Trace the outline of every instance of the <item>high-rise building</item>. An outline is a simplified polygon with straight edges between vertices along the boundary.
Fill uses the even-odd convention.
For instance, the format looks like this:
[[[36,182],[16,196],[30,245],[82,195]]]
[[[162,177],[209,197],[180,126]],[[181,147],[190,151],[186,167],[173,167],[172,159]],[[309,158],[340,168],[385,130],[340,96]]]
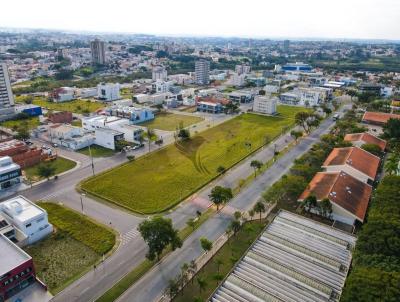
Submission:
[[[235,66],[235,72],[239,75],[244,74],[246,74],[250,73],[251,69],[251,66],[247,64],[240,64]]]
[[[96,40],[90,42],[91,53],[92,57],[92,63],[94,64],[98,64],[102,65],[106,64],[105,46],[105,42],[98,39],[94,39]]]
[[[285,51],[289,51],[290,45],[290,40],[284,40],[283,43],[283,47]]]
[[[199,85],[208,85],[210,81],[209,75],[210,67],[210,62],[206,60],[202,59],[195,62],[195,83]]]
[[[14,112],[14,100],[10,82],[7,66],[5,63],[0,63],[0,116],[3,115],[13,114]]]
[[[157,66],[153,68],[152,73],[152,80],[155,81],[159,80],[166,81],[167,79],[167,73],[166,69],[162,66]]]

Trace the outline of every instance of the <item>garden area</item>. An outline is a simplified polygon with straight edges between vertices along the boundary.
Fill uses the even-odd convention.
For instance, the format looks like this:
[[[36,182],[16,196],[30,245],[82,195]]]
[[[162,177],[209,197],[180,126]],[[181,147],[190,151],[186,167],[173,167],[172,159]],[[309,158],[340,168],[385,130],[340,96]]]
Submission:
[[[280,116],[272,117],[250,114],[244,114],[194,136],[190,140],[181,141],[143,157],[91,178],[82,183],[82,190],[136,212],[150,214],[164,211],[172,207],[219,175],[217,169],[221,166],[229,168],[265,144],[270,142],[283,131],[294,125],[294,117],[296,113],[305,109],[296,107],[284,106],[278,106]]]
[[[90,150],[91,152],[89,152],[89,147],[86,147],[76,151],[78,152],[85,155],[90,156],[90,153],[92,157],[107,157],[111,156],[115,154],[115,151],[98,145],[93,144],[93,145],[90,146]]]
[[[265,227],[266,223],[266,220],[261,221],[256,221],[248,222],[243,225],[242,228],[225,243],[211,259],[197,274],[172,301],[177,302],[194,302],[207,301],[207,299],[220,284],[225,277],[231,270],[236,263],[242,256],[256,239]]]
[[[54,175],[60,174],[73,168],[76,166],[76,162],[70,160],[59,156],[56,159],[50,162],[46,163],[41,163],[25,169],[24,170],[26,177],[33,182],[39,181],[45,178],[40,175],[39,169],[39,166],[44,164],[45,165],[50,165],[53,167],[54,171]]]
[[[169,131],[174,131],[181,125],[184,127],[186,127],[203,121],[203,118],[199,117],[185,115],[181,114],[165,113],[161,113],[157,115],[156,114],[155,119],[140,124],[140,126],[148,127],[154,129],[164,130]]]
[[[53,225],[55,230],[53,234],[47,238],[33,245],[24,248],[27,253],[32,256],[38,277],[42,280],[49,286],[49,290],[54,294],[58,293],[70,283],[77,279],[88,270],[106,253],[112,249],[115,243],[115,234],[110,230],[102,226],[82,215],[74,211],[54,203],[45,203],[41,202],[37,204],[48,212],[49,220]]]

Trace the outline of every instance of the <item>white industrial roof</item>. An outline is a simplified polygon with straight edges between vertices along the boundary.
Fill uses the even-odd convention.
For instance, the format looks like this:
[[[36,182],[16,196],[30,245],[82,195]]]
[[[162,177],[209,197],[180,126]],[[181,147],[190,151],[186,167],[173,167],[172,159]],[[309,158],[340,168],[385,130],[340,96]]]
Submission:
[[[352,257],[351,249],[355,246],[356,238],[349,234],[292,213],[281,210],[278,215],[270,224],[212,296],[210,301],[214,302],[275,301],[339,301]]]
[[[31,259],[31,257],[27,254],[24,251],[14,244],[7,238],[4,235],[0,234],[0,276],[1,276],[9,272],[16,267],[22,264]]]
[[[0,207],[3,212],[14,220],[23,223],[32,219],[40,215],[45,212],[43,209],[33,203],[22,196],[18,196],[11,199],[5,201],[0,204]]]

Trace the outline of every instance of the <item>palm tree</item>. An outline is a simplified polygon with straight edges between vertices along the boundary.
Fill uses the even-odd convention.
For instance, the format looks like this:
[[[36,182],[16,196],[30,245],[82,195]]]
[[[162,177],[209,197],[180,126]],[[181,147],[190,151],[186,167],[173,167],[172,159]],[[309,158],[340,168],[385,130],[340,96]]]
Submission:
[[[230,188],[226,188],[219,186],[217,186],[212,189],[210,194],[209,195],[210,200],[217,206],[217,211],[219,210],[219,206],[224,203],[228,202],[233,196],[232,190]]]
[[[261,217],[262,213],[265,213],[266,211],[266,209],[264,203],[262,201],[258,201],[254,206],[253,209],[255,213],[259,213],[259,218],[261,223]]]
[[[234,237],[236,234],[240,229],[241,225],[239,220],[235,220],[231,221],[231,222],[230,226],[234,233]]]
[[[199,276],[198,278],[197,276],[197,280],[196,278],[199,288],[199,293],[201,294],[202,291],[207,287],[207,283],[205,279],[204,278]]]
[[[252,220],[255,214],[255,212],[252,208],[252,210],[249,210],[248,213],[251,219]]]
[[[156,140],[157,139],[157,135],[155,134],[154,130],[148,127],[146,131],[143,134],[143,136],[147,139],[148,143],[149,152],[150,152],[151,142]]]
[[[385,172],[389,174],[389,175],[393,175],[396,174],[399,169],[399,158],[400,156],[396,154],[392,154],[386,161],[385,166]]]
[[[250,164],[250,166],[254,169],[255,173],[255,178],[256,176],[257,170],[259,170],[262,166],[264,164],[260,161],[256,160],[252,160]]]

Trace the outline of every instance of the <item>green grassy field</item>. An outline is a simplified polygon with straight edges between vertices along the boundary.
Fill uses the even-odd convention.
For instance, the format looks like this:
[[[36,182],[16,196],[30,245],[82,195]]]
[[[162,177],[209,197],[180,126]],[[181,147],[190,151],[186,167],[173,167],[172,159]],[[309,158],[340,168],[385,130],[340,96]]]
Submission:
[[[156,115],[155,119],[151,121],[145,122],[140,124],[140,126],[149,127],[153,129],[158,129],[163,130],[172,131],[176,130],[178,126],[182,123],[184,128],[185,127],[192,125],[202,121],[204,118],[199,117],[183,115],[183,114],[163,113]]]
[[[200,188],[218,175],[217,168],[222,165],[227,169],[264,144],[280,134],[283,128],[294,124],[294,114],[304,109],[295,107],[281,106],[277,109],[282,114],[278,117],[269,117],[251,114],[244,114],[192,137],[189,141],[178,143],[159,150],[148,155],[87,180],[82,183],[82,189],[97,196],[137,212],[148,214],[164,211],[174,206],[184,198]]]
[[[46,108],[50,110],[63,111],[67,111],[80,114],[94,112],[99,109],[104,107],[105,105],[99,102],[93,102],[89,100],[76,100],[65,102],[60,103],[56,103],[45,100],[41,98],[36,98],[33,100],[33,104]]]
[[[40,125],[40,122],[38,117],[31,117],[21,120],[22,119],[16,120],[11,120],[5,121],[0,123],[1,126],[14,130],[15,130],[20,126],[22,126],[25,122],[29,130],[31,130],[35,128]]]
[[[37,203],[48,212],[50,222],[52,223],[56,231],[49,237],[33,245],[26,247],[25,250],[33,259],[38,277],[44,281],[49,287],[50,291],[54,294],[60,291],[88,270],[101,258],[103,254],[112,249],[115,243],[115,236],[113,232],[76,212],[54,203]]]
[[[108,157],[113,155],[114,153],[115,155],[115,151],[103,147],[98,145],[91,145],[91,153],[92,157]],[[76,151],[78,152],[88,156],[90,155],[89,148],[87,147]]]
[[[260,222],[258,221],[253,221],[245,224],[242,228],[236,235],[231,237],[229,243],[226,243],[212,258],[201,270],[194,278],[193,282],[189,282],[183,290],[184,291],[180,293],[171,301],[175,302],[198,301],[206,301],[219,284],[215,277],[217,276],[224,277],[229,273],[232,268],[262,231],[265,226],[265,221]],[[200,278],[206,281],[206,286],[201,292],[196,279]],[[221,261],[218,268],[217,262],[218,263],[217,259]]]
[[[56,170],[55,169],[55,174],[59,174],[63,172],[67,171],[75,167],[76,166],[76,162],[70,160],[59,156],[59,157],[51,162],[52,165],[55,166]],[[39,164],[28,168],[24,169],[25,175],[32,181],[38,181],[42,179],[44,179],[38,175],[38,168]]]

